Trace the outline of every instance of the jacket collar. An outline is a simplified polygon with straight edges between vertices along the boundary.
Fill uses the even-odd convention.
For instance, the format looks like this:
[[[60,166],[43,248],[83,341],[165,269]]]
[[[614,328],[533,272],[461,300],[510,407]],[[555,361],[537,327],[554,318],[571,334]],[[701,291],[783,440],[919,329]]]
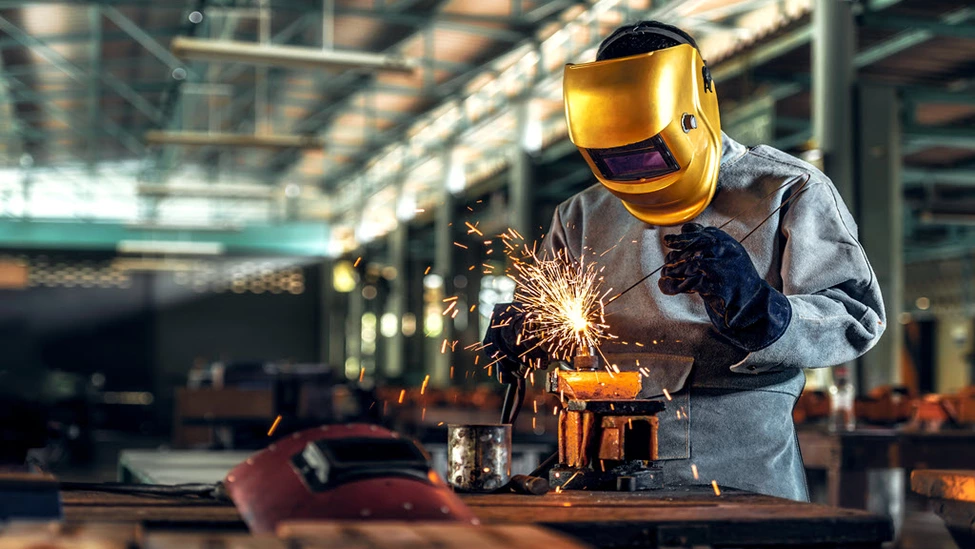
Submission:
[[[720,161],[722,166],[728,162],[736,159],[743,155],[747,152],[747,148],[731,138],[722,131],[722,155]]]

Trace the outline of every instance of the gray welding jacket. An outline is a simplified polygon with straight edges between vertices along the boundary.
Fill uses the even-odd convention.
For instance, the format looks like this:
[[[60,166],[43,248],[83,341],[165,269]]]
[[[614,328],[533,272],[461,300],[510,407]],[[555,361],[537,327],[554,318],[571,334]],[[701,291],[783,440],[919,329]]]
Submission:
[[[654,353],[692,357],[691,361],[665,361],[649,369],[652,384],[667,390],[671,400],[660,394],[668,409],[661,415],[659,448],[666,484],[718,484],[796,500],[808,500],[805,476],[791,414],[806,379],[801,369],[833,366],[859,357],[875,344],[885,329],[886,321],[879,285],[857,237],[857,226],[831,181],[813,166],[768,146],[747,148],[725,136],[716,197],[695,222],[717,227],[735,218],[723,229],[739,240],[771,214],[770,219],[743,242],[760,276],[788,297],[794,313],[784,336],[767,348],[750,353],[734,348],[713,330],[701,298],[691,293],[668,297],[659,290],[657,274],[606,307],[607,321],[618,340],[602,345],[604,353]],[[624,289],[665,263],[664,235],[680,232],[680,227],[651,226],[632,217],[617,198],[597,184],[559,205],[544,245],[549,253],[562,249],[571,259],[604,264],[605,288]],[[776,213],[771,213],[787,200],[805,178],[810,178],[805,191]]]

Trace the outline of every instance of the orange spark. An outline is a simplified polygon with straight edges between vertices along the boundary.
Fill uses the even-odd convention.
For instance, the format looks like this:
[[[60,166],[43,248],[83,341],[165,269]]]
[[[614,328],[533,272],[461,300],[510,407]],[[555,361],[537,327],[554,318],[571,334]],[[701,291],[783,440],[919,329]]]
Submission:
[[[711,482],[714,492],[716,496],[720,496],[721,492],[716,480],[712,480]]]
[[[267,433],[267,436],[271,436],[274,432],[280,423],[282,419],[282,415],[278,415],[272,424],[270,428]]]
[[[358,267],[362,259],[362,258],[360,255],[355,261],[353,265],[353,267]]]
[[[401,389],[401,391],[398,399],[398,403],[402,404],[404,400],[406,391],[405,389]]]

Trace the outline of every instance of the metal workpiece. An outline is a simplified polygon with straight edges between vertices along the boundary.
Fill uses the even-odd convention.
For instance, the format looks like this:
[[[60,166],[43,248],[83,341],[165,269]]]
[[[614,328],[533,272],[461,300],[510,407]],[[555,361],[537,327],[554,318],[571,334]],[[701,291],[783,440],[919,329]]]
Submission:
[[[664,474],[662,468],[654,464],[641,461],[630,461],[611,468],[572,467],[560,465],[552,469],[549,474],[549,484],[558,492],[569,490],[619,491],[624,492],[658,490],[664,487]]]
[[[510,478],[511,450],[511,424],[493,424],[489,425],[448,425],[448,462],[447,481],[457,492],[490,492],[501,488],[507,484]]]

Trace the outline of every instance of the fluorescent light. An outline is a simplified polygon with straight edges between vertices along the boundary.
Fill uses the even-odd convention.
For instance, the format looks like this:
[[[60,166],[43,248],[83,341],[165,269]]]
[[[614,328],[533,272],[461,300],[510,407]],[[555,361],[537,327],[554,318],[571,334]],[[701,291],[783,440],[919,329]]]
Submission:
[[[183,58],[210,61],[220,61],[277,67],[286,67],[311,70],[317,70],[335,68],[358,68],[370,70],[413,73],[417,65],[417,61],[399,56],[364,52],[327,50],[319,48],[279,45],[267,45],[251,42],[200,39],[180,36],[172,40],[171,49],[174,54]]]
[[[183,198],[224,198],[247,199],[270,199],[273,195],[274,189],[265,186],[251,185],[225,185],[191,184],[183,183],[179,184],[138,184],[137,189],[138,195],[149,196],[175,196]]]
[[[171,241],[152,240],[123,240],[118,242],[116,248],[119,253],[146,254],[202,255],[218,255],[223,253],[225,248],[224,244],[216,242]]]

